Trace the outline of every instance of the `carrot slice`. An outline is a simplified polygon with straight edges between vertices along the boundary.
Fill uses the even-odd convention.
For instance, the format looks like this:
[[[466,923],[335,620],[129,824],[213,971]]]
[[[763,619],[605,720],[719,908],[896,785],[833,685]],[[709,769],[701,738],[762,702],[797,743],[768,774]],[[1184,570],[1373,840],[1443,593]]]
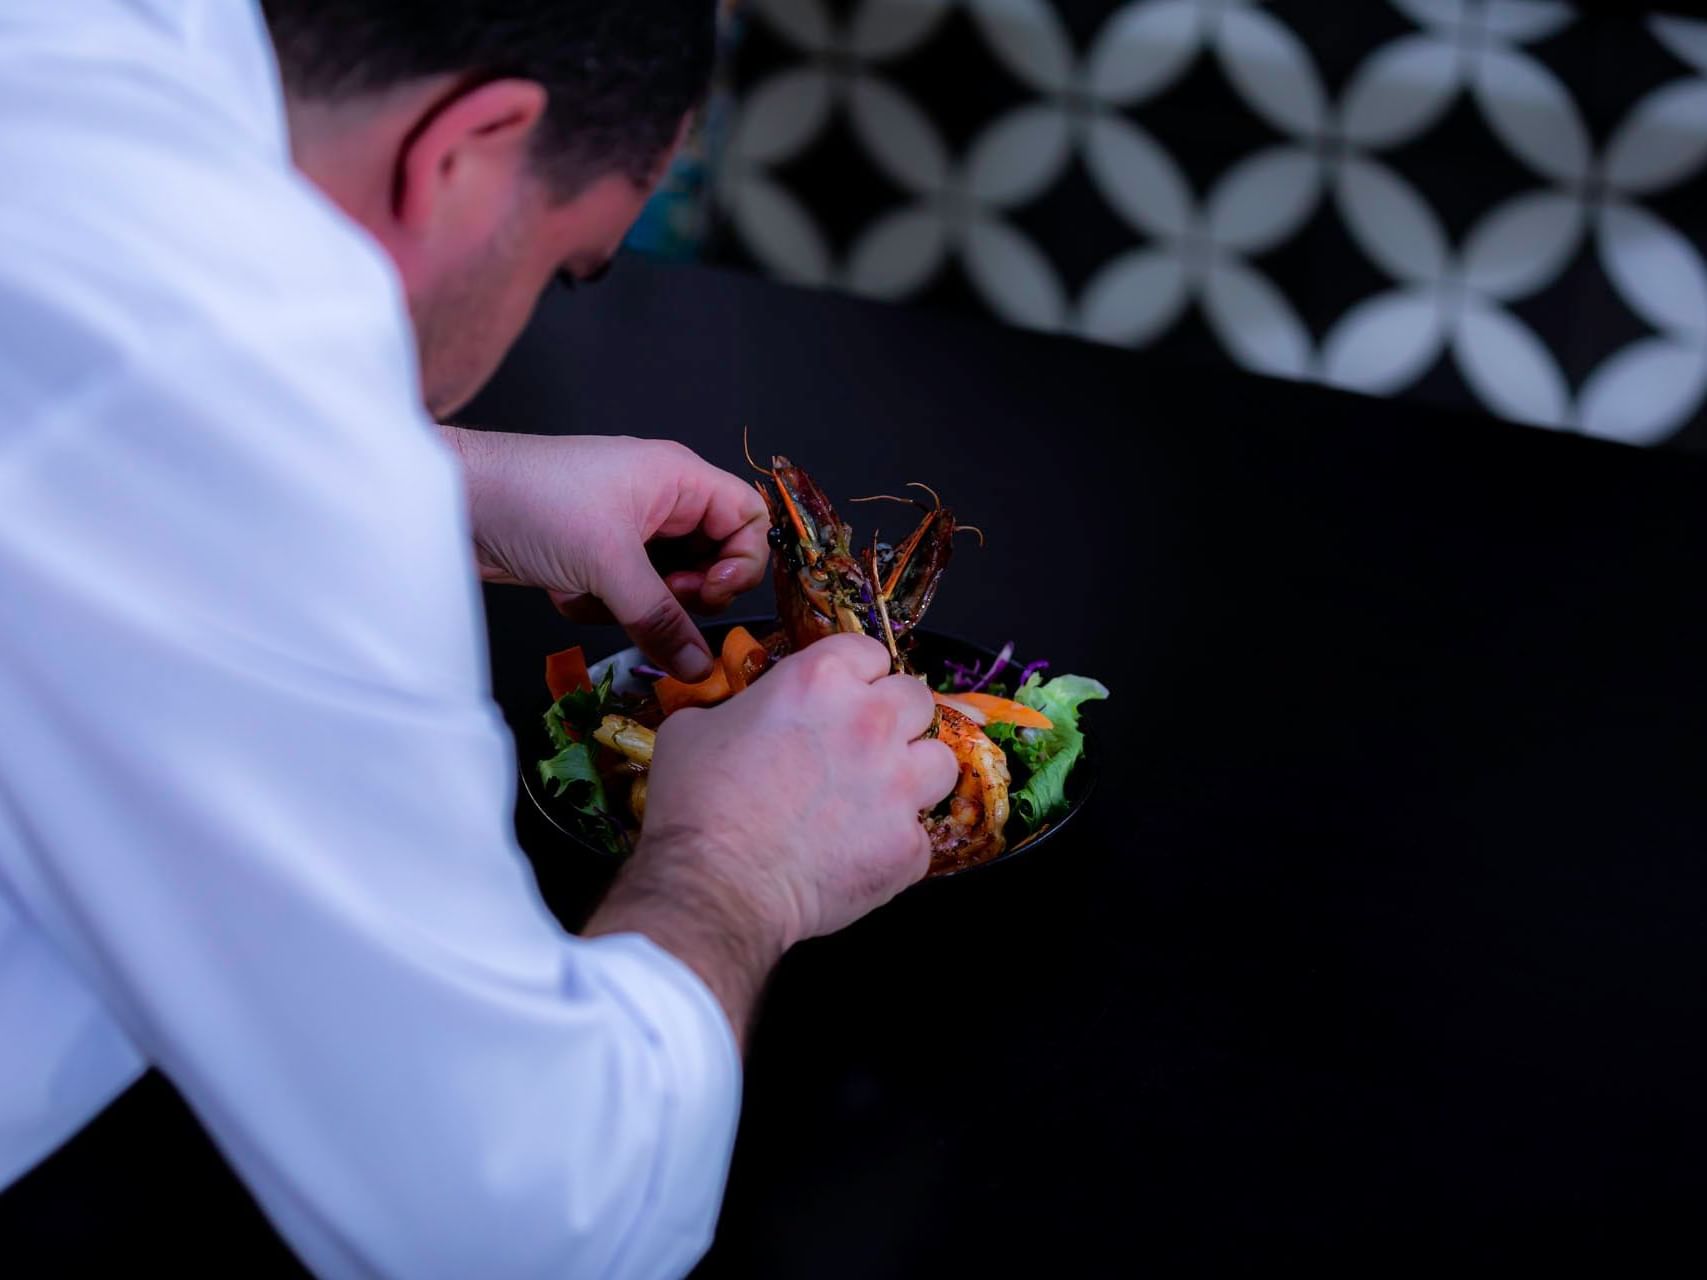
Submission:
[[[736,626],[726,636],[722,644],[721,661],[732,693],[742,692],[754,678],[763,671],[769,660],[767,650],[743,626]]]
[[[549,691],[554,701],[575,690],[591,690],[593,686],[581,646],[575,646],[550,654],[546,660],[545,676]]]
[[[1049,730],[1053,728],[1053,722],[1040,712],[1017,702],[985,693],[957,693],[950,696],[953,700],[973,706],[983,713],[989,723],[1006,723],[1021,727]]]
[[[731,686],[723,666],[720,662],[715,664],[711,676],[696,684],[688,684],[673,677],[664,677],[655,683],[654,689],[665,717],[684,707],[713,705],[731,696]]]

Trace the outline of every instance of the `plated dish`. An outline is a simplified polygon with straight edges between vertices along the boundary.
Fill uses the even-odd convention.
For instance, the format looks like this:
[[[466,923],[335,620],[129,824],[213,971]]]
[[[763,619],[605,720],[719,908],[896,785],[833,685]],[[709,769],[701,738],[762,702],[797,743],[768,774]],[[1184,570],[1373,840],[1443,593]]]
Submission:
[[[1048,676],[1048,662],[1021,662],[1009,645],[996,652],[918,626],[942,579],[959,525],[931,490],[929,503],[883,495],[872,499],[908,503],[924,513],[908,537],[891,546],[873,535],[862,547],[808,474],[778,455],[759,484],[769,509],[778,618],[707,629],[717,661],[709,679],[690,686],[647,667],[637,649],[627,649],[589,667],[579,647],[549,655],[546,673],[552,703],[544,712],[539,758],[522,779],[542,813],[569,838],[608,857],[626,857],[644,826],[649,769],[656,729],[683,706],[710,706],[739,695],[790,654],[837,632],[862,632],[884,642],[893,671],[924,678],[936,693],[937,711],[930,732],[954,749],[961,773],[953,794],[920,818],[932,840],[932,878],[958,874],[1037,846],[1062,829],[1088,797],[1096,780],[1094,744],[1079,723],[1086,704],[1109,696],[1098,681],[1075,675]]]

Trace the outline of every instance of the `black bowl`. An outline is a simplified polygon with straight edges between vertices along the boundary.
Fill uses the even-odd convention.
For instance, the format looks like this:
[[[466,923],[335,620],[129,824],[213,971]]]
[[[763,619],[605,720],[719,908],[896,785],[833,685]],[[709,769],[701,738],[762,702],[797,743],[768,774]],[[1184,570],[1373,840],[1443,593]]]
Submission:
[[[523,790],[547,822],[568,841],[588,856],[608,865],[617,861],[610,851],[585,838],[575,827],[571,811],[559,800],[553,798],[538,776],[537,761],[554,754],[542,724],[546,703],[542,701],[540,727],[517,743]],[[1004,863],[1053,841],[1077,815],[1096,786],[1100,773],[1095,731],[1086,730],[1085,751],[1066,782],[1068,809],[1039,832],[1022,838],[993,859],[929,877],[930,882],[967,876]],[[948,662],[987,669],[997,655],[992,648],[922,628],[916,632],[911,660],[935,687],[947,673]],[[614,665],[613,689],[620,693],[645,694],[651,682],[633,671],[647,662],[638,649],[630,647],[589,665],[595,683]],[[723,636],[736,625],[744,625],[759,636],[775,628],[775,619],[745,619],[726,622],[703,629],[715,653],[720,648]],[[1016,669],[1002,675],[1018,675]]]

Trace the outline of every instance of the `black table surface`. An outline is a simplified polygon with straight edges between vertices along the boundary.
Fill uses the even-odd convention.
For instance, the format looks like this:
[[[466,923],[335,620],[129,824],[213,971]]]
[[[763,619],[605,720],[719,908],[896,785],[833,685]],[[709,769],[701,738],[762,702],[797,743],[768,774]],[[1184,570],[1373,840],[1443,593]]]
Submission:
[[[1640,1257],[1696,1260],[1707,1171],[1707,601],[1707,467],[1701,462],[1225,373],[1169,367],[1133,354],[781,287],[722,272],[625,261],[606,285],[548,300],[503,373],[465,418],[497,429],[671,435],[735,470],[746,425],[758,452],[787,452],[840,498],[925,480],[989,541],[961,540],[929,624],[1104,679],[1115,697],[1093,709],[1105,782],[1076,825],[1036,854],[963,880],[921,886],[843,934],[798,947],[775,975],[751,1049],[740,1137],[708,1277],[1225,1274],[1290,1262],[1358,1274],[1498,1263],[1576,1271]],[[253,1215],[164,1084],[150,1080],[0,1203],[0,1237],[27,1230],[59,1248],[95,1231],[181,1256]],[[517,726],[542,712],[541,655],[579,638],[595,655],[623,643],[614,631],[572,628],[536,592],[488,590],[495,695]],[[549,903],[573,925],[601,880],[522,807],[517,822]],[[898,532],[906,513],[870,505],[845,514]],[[143,1186],[163,1160],[180,1171],[176,1187]]]

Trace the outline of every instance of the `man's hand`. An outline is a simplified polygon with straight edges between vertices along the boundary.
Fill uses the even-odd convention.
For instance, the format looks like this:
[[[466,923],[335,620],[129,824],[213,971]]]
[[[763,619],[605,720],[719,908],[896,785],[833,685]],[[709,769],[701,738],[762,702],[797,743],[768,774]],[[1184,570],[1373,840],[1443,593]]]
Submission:
[[[586,932],[643,931],[699,972],[742,1031],[770,965],[795,941],[837,930],[880,905],[927,872],[931,847],[918,815],[948,795],[959,773],[949,747],[922,737],[933,719],[931,691],[917,678],[889,675],[889,656],[880,642],[863,636],[831,636],[786,659],[743,694],[714,709],[678,710],[659,732],[649,785],[645,831],[635,855]]]
[[[552,437],[473,431],[446,426],[442,431],[464,461],[478,559],[483,580],[544,587],[560,610],[579,621],[619,622],[650,660],[684,680],[698,680],[709,674],[712,660],[707,645],[686,611],[714,614],[761,581],[767,558],[767,512],[756,489],[673,442],[601,437]]]

